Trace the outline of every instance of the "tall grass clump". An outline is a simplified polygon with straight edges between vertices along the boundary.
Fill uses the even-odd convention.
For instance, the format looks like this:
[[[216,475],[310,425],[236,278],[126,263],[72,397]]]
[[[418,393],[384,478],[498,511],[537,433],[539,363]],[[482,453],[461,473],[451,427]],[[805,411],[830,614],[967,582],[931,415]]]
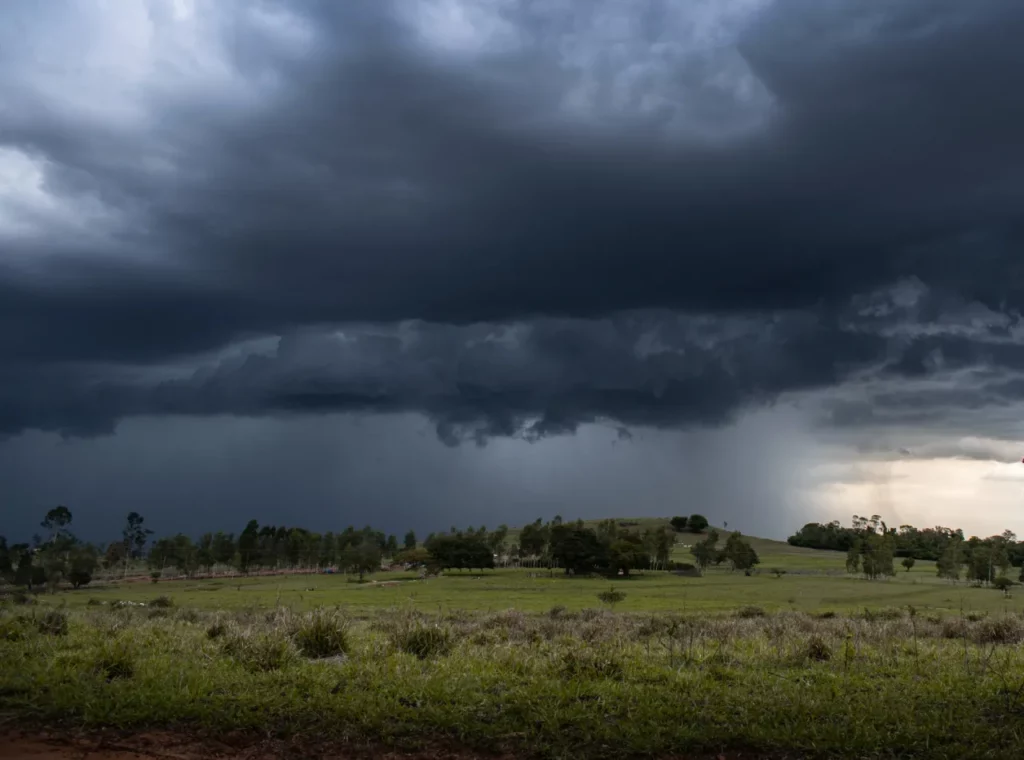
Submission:
[[[385,631],[390,642],[396,649],[413,655],[422,660],[449,655],[454,647],[455,637],[451,627],[438,622],[432,622],[415,615],[406,615],[388,621]]]
[[[50,610],[45,613],[36,621],[39,632],[46,635],[55,636],[66,636],[68,633],[68,618],[66,613],[60,610]]]
[[[301,654],[310,659],[317,659],[344,656],[350,652],[349,623],[339,612],[322,609],[317,609],[294,622],[292,636]]]
[[[222,637],[221,651],[247,670],[254,673],[276,671],[286,667],[298,658],[291,639],[282,631],[273,628],[265,630],[250,629],[233,631]]]
[[[122,638],[114,638],[103,643],[93,662],[93,670],[109,681],[132,678],[135,673],[135,665],[133,653],[128,642]]]

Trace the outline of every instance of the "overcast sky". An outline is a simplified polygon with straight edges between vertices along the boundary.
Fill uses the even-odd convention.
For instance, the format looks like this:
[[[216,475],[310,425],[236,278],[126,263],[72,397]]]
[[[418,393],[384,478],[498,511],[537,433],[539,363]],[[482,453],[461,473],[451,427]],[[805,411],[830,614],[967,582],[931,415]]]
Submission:
[[[999,0],[488,0],[261,0],[4,0],[0,8],[0,531],[27,538],[49,506],[67,504],[80,534],[97,539],[118,534],[125,512],[139,510],[158,532],[239,530],[248,518],[326,530],[370,523],[393,532],[563,517],[701,513],[751,533],[785,537],[806,520],[878,513],[893,523],[945,524],[984,534],[1024,524],[1024,97],[1024,4]]]

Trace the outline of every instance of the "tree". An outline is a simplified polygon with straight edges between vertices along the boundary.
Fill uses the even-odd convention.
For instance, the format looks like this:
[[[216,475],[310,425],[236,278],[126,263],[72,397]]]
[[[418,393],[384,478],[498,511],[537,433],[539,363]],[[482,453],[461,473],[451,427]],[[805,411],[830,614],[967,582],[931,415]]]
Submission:
[[[671,518],[670,525],[675,532],[683,532],[687,527],[688,518],[685,516],[676,516]]]
[[[951,541],[946,546],[936,563],[937,571],[937,575],[941,578],[949,579],[955,582],[959,580],[963,561],[963,549],[961,541]]]
[[[241,534],[238,541],[238,569],[244,573],[247,573],[250,567],[258,562],[259,556],[259,523],[255,520],[250,520]]]
[[[502,524],[494,531],[488,535],[487,541],[493,553],[501,555],[509,530],[508,525]]]
[[[144,519],[139,513],[133,511],[127,515],[125,527],[122,532],[124,551],[124,573],[126,577],[130,559],[137,559],[141,557],[152,531],[143,527]]]
[[[908,556],[903,559],[901,563],[908,573],[912,569],[915,564],[915,560],[913,556]]]
[[[78,544],[71,551],[67,576],[69,581],[75,589],[90,583],[99,563],[99,553],[96,548],[89,544]]]
[[[66,506],[58,506],[48,511],[40,525],[50,531],[50,543],[56,543],[58,539],[68,534],[67,527],[72,521],[72,514]]]
[[[992,581],[992,586],[997,589],[1005,592],[1014,585],[1014,581],[1005,576],[999,576]]]
[[[524,526],[521,532],[519,541],[522,552],[528,556],[539,556],[543,554],[548,543],[550,535],[550,527],[543,525],[541,520],[537,519],[535,522]]]
[[[374,572],[380,569],[381,559],[381,550],[375,542],[364,541],[346,549],[340,556],[340,563],[347,571],[358,573],[361,582],[364,578],[365,574]]]
[[[415,532],[412,529],[405,534],[403,544],[405,549],[415,549],[417,545],[417,540]]]
[[[650,555],[646,549],[642,540],[639,536],[629,532],[623,532],[608,546],[608,558],[609,570],[615,573],[621,572],[624,576],[628,576],[631,570],[646,568],[650,563]]]
[[[705,516],[698,514],[692,514],[688,520],[688,527],[691,532],[696,533],[702,533],[708,528],[709,522]]]
[[[714,562],[718,554],[717,543],[719,536],[718,532],[713,529],[708,533],[705,539],[697,543],[691,548],[691,552],[695,558],[697,566],[703,574],[713,561]]]
[[[233,562],[236,551],[236,545],[233,534],[226,534],[223,532],[219,531],[214,534],[212,548],[213,557],[216,564],[229,565]]]
[[[399,551],[393,559],[398,563],[408,565],[425,565],[429,563],[432,557],[429,551],[422,547],[414,547]]]
[[[8,546],[7,540],[4,536],[0,536],[0,578],[9,579],[13,577],[13,562],[10,550]]]
[[[749,570],[760,563],[759,557],[751,544],[743,538],[739,531],[734,531],[728,538],[721,554],[732,566],[733,570]]]
[[[398,550],[398,545],[397,538],[394,534],[387,537],[385,548],[386,556],[394,557]]]

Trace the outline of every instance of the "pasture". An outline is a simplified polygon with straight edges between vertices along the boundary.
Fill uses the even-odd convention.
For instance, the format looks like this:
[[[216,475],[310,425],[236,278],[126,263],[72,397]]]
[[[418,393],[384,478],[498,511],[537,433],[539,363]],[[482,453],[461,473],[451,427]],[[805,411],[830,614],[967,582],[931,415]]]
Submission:
[[[281,607],[304,611],[321,606],[340,607],[361,615],[382,609],[407,608],[428,612],[445,611],[495,612],[510,609],[540,613],[559,605],[573,611],[601,606],[596,595],[612,586],[626,595],[615,611],[630,613],[720,613],[755,604],[768,611],[853,612],[886,607],[913,607],[945,613],[1024,611],[1024,594],[1007,597],[995,590],[937,579],[933,562],[919,561],[909,573],[901,569],[890,579],[872,581],[846,574],[843,553],[792,547],[783,542],[751,538],[762,562],[754,576],[712,566],[703,577],[685,577],[663,572],[642,572],[613,579],[565,576],[561,571],[543,569],[503,569],[480,571],[451,571],[423,580],[416,573],[383,572],[372,575],[366,584],[343,574],[254,575],[197,580],[163,580],[104,584],[40,598],[43,603],[80,607],[92,602],[109,603],[121,600],[143,602],[165,594],[179,605],[203,610],[267,609]],[[685,533],[675,548],[672,558],[683,561],[689,559]],[[778,577],[773,569],[786,571]]]

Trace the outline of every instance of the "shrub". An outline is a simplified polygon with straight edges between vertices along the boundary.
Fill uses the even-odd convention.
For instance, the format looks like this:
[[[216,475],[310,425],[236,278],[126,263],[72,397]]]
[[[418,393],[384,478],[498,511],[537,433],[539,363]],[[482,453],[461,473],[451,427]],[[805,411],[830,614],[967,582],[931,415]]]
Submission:
[[[240,631],[224,637],[222,651],[250,672],[267,672],[281,669],[295,660],[296,654],[291,640],[281,632],[274,630],[262,632]]]
[[[293,631],[293,637],[300,652],[308,658],[323,658],[340,656],[348,653],[350,647],[348,634],[349,630],[348,623],[339,613],[318,609],[299,620]]]
[[[390,638],[392,644],[402,651],[409,653],[422,660],[435,656],[447,656],[453,648],[454,640],[451,629],[434,624],[429,624],[416,620],[397,627],[391,631]]]
[[[1005,617],[993,618],[984,620],[979,623],[976,630],[976,638],[981,643],[1013,644],[1024,640],[1024,623],[1019,618]]]
[[[11,594],[11,602],[15,605],[30,605],[38,603],[35,598],[21,591],[16,591]]]
[[[607,605],[612,608],[617,604],[626,598],[626,594],[620,591],[616,591],[613,587],[607,591],[601,592],[596,596],[602,603]]]
[[[227,628],[223,623],[217,622],[208,626],[206,633],[207,637],[212,640],[220,638],[226,634]]]
[[[123,639],[115,639],[103,644],[100,652],[96,658],[93,669],[109,681],[117,679],[129,679],[133,677],[135,672],[134,659],[128,644]]]
[[[158,608],[149,610],[147,617],[149,619],[165,619],[169,617],[170,613],[165,609]]]
[[[161,576],[161,571],[153,571],[150,573],[151,583],[157,584]]]
[[[49,610],[37,622],[37,626],[40,633],[47,635],[58,636],[66,636],[68,632],[68,622],[66,613],[59,610]]]
[[[763,607],[748,605],[737,610],[736,615],[738,617],[748,619],[765,617],[767,614]]]
[[[101,600],[94,598],[90,598],[87,602],[87,606],[100,606],[104,604]]]
[[[565,616],[567,612],[567,608],[563,605],[556,605],[549,609],[548,614],[550,618],[555,619],[560,618]]]
[[[892,607],[887,608],[882,608],[874,610],[865,607],[864,614],[864,619],[868,621],[881,621],[902,619],[904,615],[903,609]]]
[[[171,598],[165,595],[162,595],[152,600],[149,604],[150,607],[157,608],[169,608],[174,606],[174,602]]]
[[[1001,576],[994,579],[991,585],[998,590],[1005,591],[1016,584],[1009,577]]]
[[[564,678],[568,680],[597,679],[621,679],[623,675],[623,667],[621,661],[610,653],[600,650],[587,647],[574,647],[563,652],[557,661],[557,672]]]
[[[942,621],[941,628],[941,635],[947,639],[955,639],[965,637],[967,630],[966,622],[960,618],[947,618]]]
[[[815,661],[829,661],[832,657],[832,650],[821,636],[814,635],[808,640],[805,646],[805,652],[807,659]]]
[[[837,612],[830,610],[818,613],[815,617],[819,619],[833,619],[837,617]]]
[[[24,640],[29,635],[30,631],[25,619],[21,617],[9,618],[0,618],[0,641],[16,642]]]
[[[773,568],[770,572],[775,575],[776,578],[781,578],[787,571],[781,568]]]

